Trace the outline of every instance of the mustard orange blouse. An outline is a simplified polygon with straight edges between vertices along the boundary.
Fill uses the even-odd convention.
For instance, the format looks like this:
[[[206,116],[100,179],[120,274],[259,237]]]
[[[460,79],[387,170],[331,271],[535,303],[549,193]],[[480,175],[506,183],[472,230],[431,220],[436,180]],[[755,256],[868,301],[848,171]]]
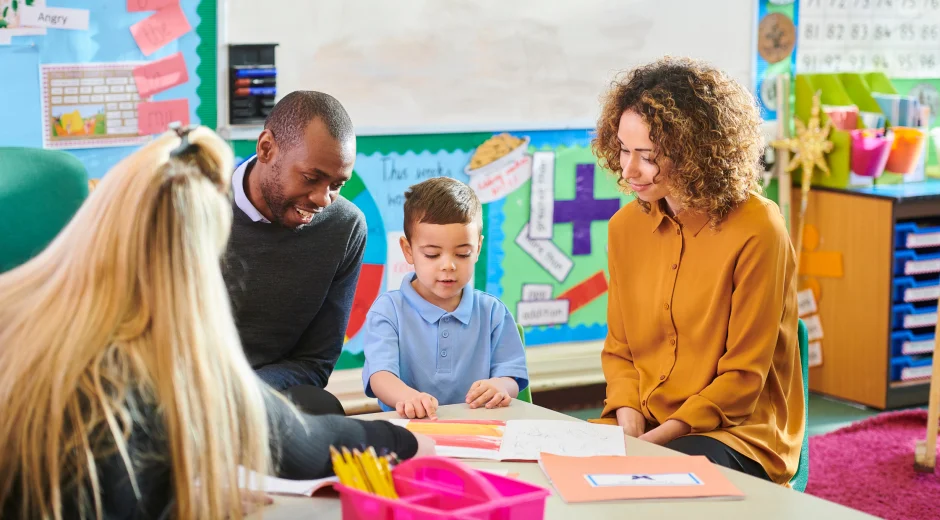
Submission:
[[[710,436],[761,464],[773,481],[786,485],[797,469],[804,430],[803,384],[798,339],[795,254],[778,207],[769,200],[754,194],[726,217],[716,230],[709,226],[706,215],[683,210],[673,220],[655,202],[648,214],[634,201],[623,207],[609,222],[609,286],[608,333],[601,359],[608,387],[603,417],[612,417],[619,407],[631,407],[641,412],[653,427],[673,418],[691,425],[692,433]]]

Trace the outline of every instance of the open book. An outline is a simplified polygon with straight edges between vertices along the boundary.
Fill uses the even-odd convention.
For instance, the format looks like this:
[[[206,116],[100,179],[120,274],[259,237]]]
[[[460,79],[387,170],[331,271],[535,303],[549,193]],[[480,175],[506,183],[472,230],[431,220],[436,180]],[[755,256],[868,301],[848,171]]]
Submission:
[[[293,480],[283,479],[268,475],[263,475],[255,474],[252,488],[270,494],[284,495],[305,496],[311,497],[320,490],[326,490],[326,488],[332,488],[332,484],[339,482],[338,478],[334,477],[312,480]],[[247,475],[244,467],[239,467],[239,487],[243,489],[248,487]]]
[[[733,485],[716,466],[703,456],[629,457],[568,457],[544,453],[539,463],[542,470],[565,502],[570,503],[617,500],[670,499],[744,499],[744,494]]]
[[[259,484],[255,484],[255,488],[259,491],[274,495],[287,495],[312,497],[322,490],[325,495],[328,491],[332,492],[332,484],[340,481],[335,477],[312,480],[289,480],[266,475],[256,475],[255,478],[262,479]],[[507,469],[479,469],[481,471],[502,476],[515,476]],[[243,467],[239,467],[239,487],[243,489],[247,487],[246,473]]]
[[[453,458],[480,459],[503,461],[538,461],[541,453],[552,453],[560,455],[579,457],[606,455],[625,455],[624,433],[619,426],[596,425],[577,421],[551,420],[518,420],[498,421],[476,420],[399,420],[391,421],[411,431],[427,435],[435,439],[437,454]]]

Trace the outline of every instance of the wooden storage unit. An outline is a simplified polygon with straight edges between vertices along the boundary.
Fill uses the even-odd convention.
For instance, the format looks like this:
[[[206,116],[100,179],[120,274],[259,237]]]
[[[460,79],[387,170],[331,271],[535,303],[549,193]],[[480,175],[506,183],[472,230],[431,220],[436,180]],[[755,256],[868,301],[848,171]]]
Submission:
[[[910,381],[892,381],[892,323],[903,329],[904,315],[891,319],[897,292],[894,282],[905,266],[896,266],[895,254],[906,247],[902,244],[896,247],[896,224],[908,221],[935,222],[940,226],[940,180],[928,182],[845,189],[815,188],[811,191],[806,223],[818,229],[820,239],[815,251],[842,253],[844,275],[840,278],[816,277],[820,291],[819,313],[824,333],[822,341],[823,364],[810,369],[810,389],[815,392],[881,409],[887,409],[926,404],[929,390],[929,368],[925,379]],[[797,229],[800,191],[793,189],[793,229]],[[931,258],[940,248],[918,250],[926,258]],[[936,300],[917,303],[919,313],[928,305],[938,306]],[[940,274],[917,275],[921,281]],[[932,329],[920,328],[911,332],[932,333]],[[922,355],[918,361],[927,362]]]

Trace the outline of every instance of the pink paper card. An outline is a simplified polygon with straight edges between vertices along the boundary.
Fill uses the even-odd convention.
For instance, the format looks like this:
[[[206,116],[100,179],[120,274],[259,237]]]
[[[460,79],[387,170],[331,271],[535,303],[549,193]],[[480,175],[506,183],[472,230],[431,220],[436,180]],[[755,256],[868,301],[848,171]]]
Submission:
[[[156,11],[168,6],[179,4],[179,0],[127,0],[127,12],[135,12]]]
[[[177,99],[168,101],[148,102],[138,102],[138,134],[143,135],[151,135],[165,132],[171,123],[178,122],[185,126],[189,125],[190,120],[188,99]]]
[[[181,52],[177,53],[168,57],[134,68],[133,75],[140,98],[146,98],[188,81],[188,73],[185,60]]]
[[[149,56],[161,48],[190,31],[191,27],[185,15],[179,5],[173,5],[162,9],[149,17],[131,26],[130,30],[134,38],[144,55]]]

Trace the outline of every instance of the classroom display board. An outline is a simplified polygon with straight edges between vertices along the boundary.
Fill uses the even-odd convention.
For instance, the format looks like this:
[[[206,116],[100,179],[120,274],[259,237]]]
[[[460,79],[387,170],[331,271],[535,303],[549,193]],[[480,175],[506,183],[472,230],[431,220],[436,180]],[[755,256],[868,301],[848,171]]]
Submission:
[[[361,3],[333,0],[310,2],[267,0],[261,10],[253,0],[222,0],[223,21],[229,44],[277,43],[279,95],[301,88],[336,93],[348,108],[360,135],[592,127],[599,109],[598,97],[616,73],[667,54],[706,59],[747,85],[753,83],[753,37],[756,3],[737,0],[671,0],[665,3],[642,0],[598,0],[587,2],[549,2],[526,0],[510,2],[459,0],[411,0]]]
[[[216,121],[215,87],[216,77],[215,0],[0,0],[0,58],[5,120],[13,123],[0,126],[0,145],[66,149],[83,162],[91,178],[99,178],[153,134],[165,129],[167,120],[187,120],[214,126]]]
[[[590,147],[590,132],[586,130],[509,132],[462,134],[448,139],[433,135],[408,140],[376,137],[361,138],[353,176],[340,193],[363,211],[368,224],[367,244],[340,369],[362,366],[362,327],[370,306],[380,293],[399,288],[405,275],[413,270],[403,257],[398,241],[403,234],[404,193],[410,186],[428,178],[442,176],[455,178],[471,185],[484,202],[483,251],[474,276],[474,286],[501,299],[524,328],[526,347],[557,343],[602,340],[605,336],[608,280],[607,251],[608,219],[633,198],[619,191],[614,175],[598,166]],[[236,153],[242,161],[254,153],[254,142],[236,142]]]

